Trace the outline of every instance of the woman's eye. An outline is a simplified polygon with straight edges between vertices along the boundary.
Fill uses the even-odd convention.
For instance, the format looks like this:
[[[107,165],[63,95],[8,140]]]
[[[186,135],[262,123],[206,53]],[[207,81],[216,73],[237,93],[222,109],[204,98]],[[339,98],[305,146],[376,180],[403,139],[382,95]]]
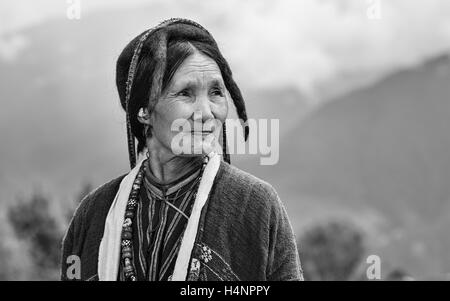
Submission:
[[[177,96],[189,97],[190,95],[189,91],[186,89],[183,90],[177,93]]]
[[[217,96],[223,96],[223,93],[221,89],[217,88],[212,90],[212,95]]]

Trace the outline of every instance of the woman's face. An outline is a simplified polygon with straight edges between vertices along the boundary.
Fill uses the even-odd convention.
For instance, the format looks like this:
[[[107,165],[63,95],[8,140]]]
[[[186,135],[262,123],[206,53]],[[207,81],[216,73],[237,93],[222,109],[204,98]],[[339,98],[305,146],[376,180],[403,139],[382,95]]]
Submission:
[[[206,154],[217,148],[222,125],[227,116],[228,106],[225,87],[219,67],[213,59],[196,51],[183,62],[177,70],[154,109],[151,116],[152,134],[150,147],[158,145],[176,155],[197,155]]]

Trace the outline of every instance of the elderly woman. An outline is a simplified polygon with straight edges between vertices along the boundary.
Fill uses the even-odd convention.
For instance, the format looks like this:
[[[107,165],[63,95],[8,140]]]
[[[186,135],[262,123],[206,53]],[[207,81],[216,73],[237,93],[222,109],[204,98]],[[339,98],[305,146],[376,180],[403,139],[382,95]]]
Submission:
[[[61,279],[66,280],[72,279],[91,280],[201,280],[303,280],[300,262],[293,232],[286,211],[275,190],[267,183],[231,165],[227,152],[225,121],[228,111],[228,96],[232,100],[244,125],[245,139],[248,135],[247,118],[244,101],[229,67],[211,34],[197,23],[184,19],[170,19],[143,33],[129,43],[118,58],[116,80],[121,103],[126,113],[129,155],[132,171],[101,186],[84,198],[75,213],[63,241]],[[80,270],[73,273],[77,258]],[[217,148],[222,140],[222,149]]]

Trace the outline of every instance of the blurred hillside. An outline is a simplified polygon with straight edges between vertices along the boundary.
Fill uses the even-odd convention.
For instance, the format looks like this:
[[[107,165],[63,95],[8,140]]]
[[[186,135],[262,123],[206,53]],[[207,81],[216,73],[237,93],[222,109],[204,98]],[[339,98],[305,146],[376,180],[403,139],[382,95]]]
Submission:
[[[450,59],[448,54],[435,58],[413,69],[396,72],[374,85],[354,92],[329,102],[310,115],[289,132],[282,140],[279,164],[269,169],[257,168],[254,172],[271,181],[278,189],[282,198],[288,205],[296,227],[301,230],[304,225],[328,215],[339,215],[355,221],[369,234],[369,254],[377,254],[386,259],[389,265],[396,265],[417,276],[423,276],[449,272],[450,235],[447,230],[450,226],[450,134]]]

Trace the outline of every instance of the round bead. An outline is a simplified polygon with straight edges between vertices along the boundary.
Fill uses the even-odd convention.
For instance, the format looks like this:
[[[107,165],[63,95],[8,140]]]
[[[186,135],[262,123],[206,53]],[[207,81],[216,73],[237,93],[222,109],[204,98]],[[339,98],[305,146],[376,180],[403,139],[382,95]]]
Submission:
[[[134,217],[134,212],[130,211],[126,211],[125,216],[126,218],[130,218],[130,219]]]
[[[126,218],[124,221],[123,227],[128,227],[132,225],[132,220],[130,218]]]
[[[127,273],[131,273],[133,271],[133,267],[130,265],[126,265],[124,268],[124,272]]]
[[[131,252],[131,250],[132,250],[130,246],[126,246],[122,248],[122,252]]]
[[[130,252],[122,252],[122,259],[130,258],[131,260],[132,256],[132,253]]]
[[[131,275],[130,278],[131,281],[137,281],[137,278],[133,275]]]
[[[130,232],[122,232],[122,238],[125,239],[131,239],[132,237],[132,233]]]

